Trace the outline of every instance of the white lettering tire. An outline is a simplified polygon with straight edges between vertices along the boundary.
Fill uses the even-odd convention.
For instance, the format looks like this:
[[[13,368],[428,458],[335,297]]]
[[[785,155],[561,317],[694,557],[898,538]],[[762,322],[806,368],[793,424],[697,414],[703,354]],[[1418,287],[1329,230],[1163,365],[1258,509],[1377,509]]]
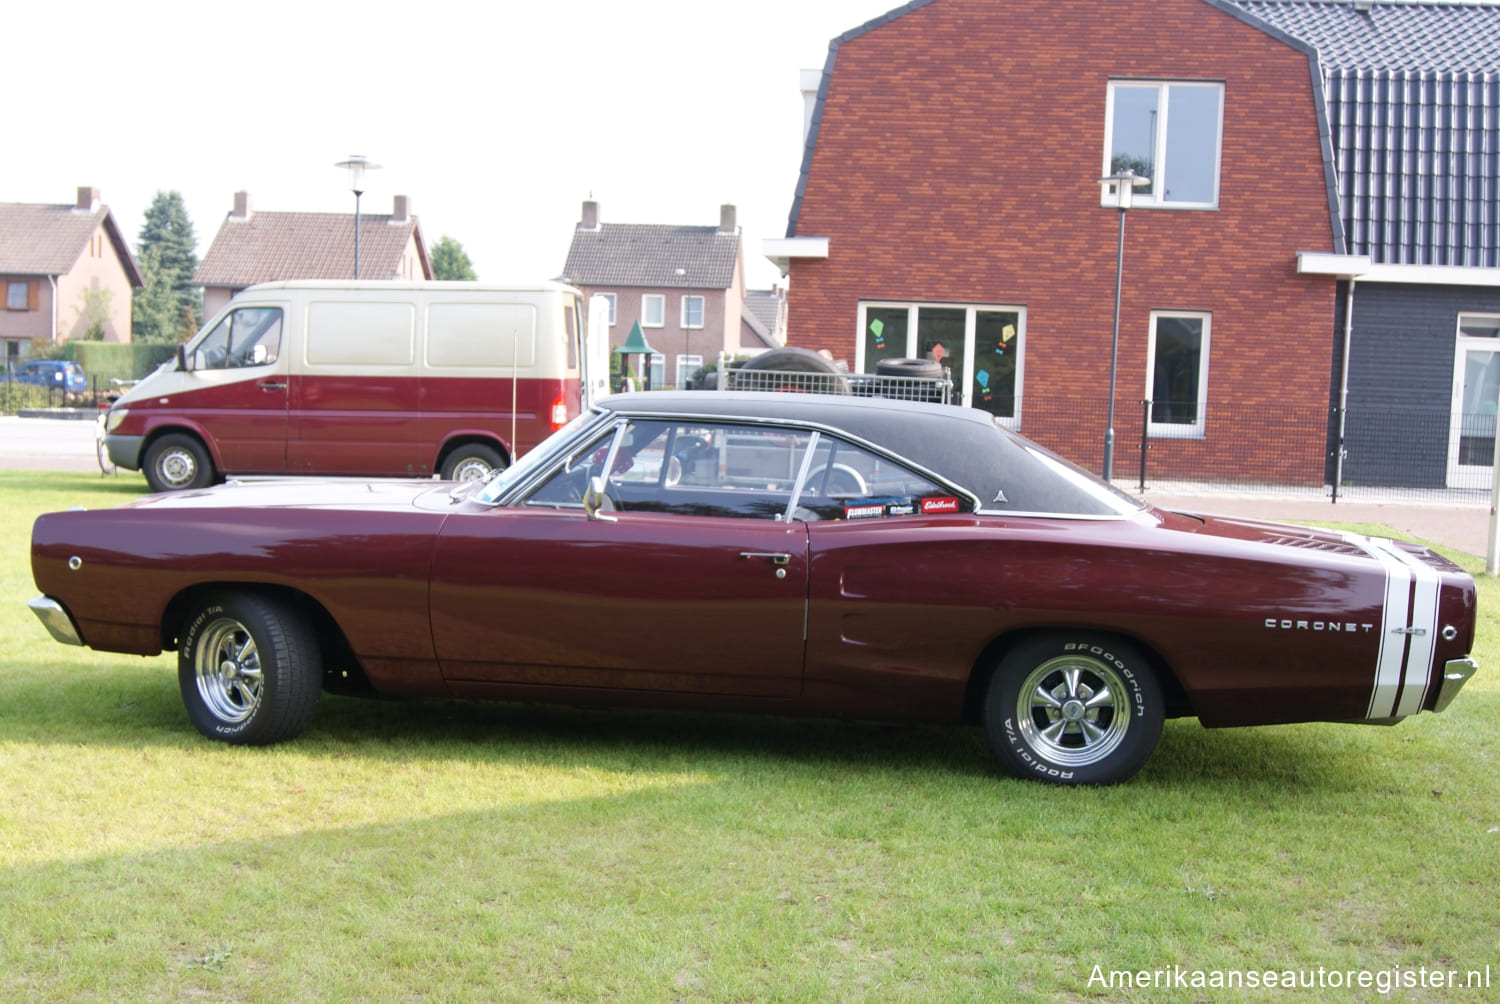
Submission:
[[[1162,691],[1146,659],[1127,641],[1094,632],[1058,632],[1030,638],[1005,655],[991,679],[984,704],[983,723],[989,742],[1002,767],[1013,776],[1065,785],[1108,785],[1128,779],[1144,765],[1158,745],[1165,715]]]
[[[310,722],[322,690],[322,659],[316,636],[307,619],[285,602],[248,593],[223,592],[203,597],[186,620],[179,641],[179,687],[190,721],[206,737],[237,745],[267,745],[291,739],[302,733]]]

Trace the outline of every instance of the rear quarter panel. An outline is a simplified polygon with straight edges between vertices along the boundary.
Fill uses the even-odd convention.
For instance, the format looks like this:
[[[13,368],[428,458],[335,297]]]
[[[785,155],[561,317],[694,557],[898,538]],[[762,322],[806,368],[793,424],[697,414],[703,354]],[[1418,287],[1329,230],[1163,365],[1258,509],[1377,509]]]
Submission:
[[[1371,558],[1166,531],[1149,519],[1103,521],[974,516],[812,524],[807,686],[810,698],[875,710],[878,703],[905,700],[913,716],[941,719],[958,715],[968,675],[996,638],[1015,632],[1041,629],[1111,632],[1135,640],[1158,657],[1182,686],[1205,726],[1365,718],[1379,652],[1385,576]]]

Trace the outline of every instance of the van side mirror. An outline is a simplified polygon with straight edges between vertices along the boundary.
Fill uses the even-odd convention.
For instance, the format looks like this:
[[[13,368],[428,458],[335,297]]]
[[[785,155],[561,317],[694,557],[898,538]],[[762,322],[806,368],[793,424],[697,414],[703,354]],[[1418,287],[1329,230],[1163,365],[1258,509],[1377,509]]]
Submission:
[[[184,344],[180,343],[176,347],[175,356],[176,354],[176,363],[178,371],[186,371],[188,368],[186,353]]]

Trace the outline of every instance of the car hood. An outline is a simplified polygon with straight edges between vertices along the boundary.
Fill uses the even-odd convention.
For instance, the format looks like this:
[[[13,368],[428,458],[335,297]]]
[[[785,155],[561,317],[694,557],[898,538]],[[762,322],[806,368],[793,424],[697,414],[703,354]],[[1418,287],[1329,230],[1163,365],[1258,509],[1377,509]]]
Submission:
[[[129,508],[200,510],[234,508],[268,508],[402,510],[414,508],[430,511],[449,511],[451,493],[457,487],[463,495],[465,486],[442,482],[406,480],[326,479],[299,478],[235,481],[205,489],[151,495],[123,504]]]

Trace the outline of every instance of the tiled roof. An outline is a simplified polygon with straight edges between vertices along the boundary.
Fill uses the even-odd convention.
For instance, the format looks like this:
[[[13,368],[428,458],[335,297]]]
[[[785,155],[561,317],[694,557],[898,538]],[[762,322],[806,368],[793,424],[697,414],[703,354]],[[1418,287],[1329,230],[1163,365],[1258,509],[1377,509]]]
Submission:
[[[101,206],[91,211],[79,210],[68,204],[0,204],[0,273],[15,275],[63,275],[70,272],[87,247],[89,240],[101,222],[132,284],[138,287],[144,284],[139,268],[108,208]]]
[[[1477,73],[1500,71],[1500,5],[1488,3],[1373,2],[1359,5],[1352,0],[1229,0],[1234,4],[1290,35],[1315,46],[1324,69]]]
[[[290,279],[353,279],[354,215],[346,214],[255,211],[247,219],[228,216],[217,233],[193,280],[196,285],[242,288],[260,282]],[[416,216],[394,223],[391,215],[360,214],[360,279],[402,278],[400,271],[403,252],[414,235],[426,272],[426,253]]]
[[[744,306],[767,332],[773,333],[777,330],[784,301],[776,290],[747,290],[744,299]]]
[[[569,282],[583,286],[631,286],[654,287],[682,285],[702,289],[728,289],[732,284],[740,247],[739,232],[720,232],[716,226],[687,226],[601,223],[596,229],[576,228],[563,274]],[[678,267],[686,270],[685,276],[676,275]]]
[[[777,343],[773,337],[772,332],[753,311],[750,302],[742,302],[741,313],[742,330],[741,335],[741,348],[748,348],[757,347],[746,342],[751,339],[759,343],[759,347],[770,348],[777,347]]]
[[[1323,85],[1322,97],[1337,184],[1338,211],[1349,253],[1369,255],[1376,264],[1500,267],[1500,230],[1493,206],[1500,179],[1500,129],[1494,117],[1500,104],[1500,3],[1375,2],[1367,4],[1326,0],[1219,0],[1316,49]]]

